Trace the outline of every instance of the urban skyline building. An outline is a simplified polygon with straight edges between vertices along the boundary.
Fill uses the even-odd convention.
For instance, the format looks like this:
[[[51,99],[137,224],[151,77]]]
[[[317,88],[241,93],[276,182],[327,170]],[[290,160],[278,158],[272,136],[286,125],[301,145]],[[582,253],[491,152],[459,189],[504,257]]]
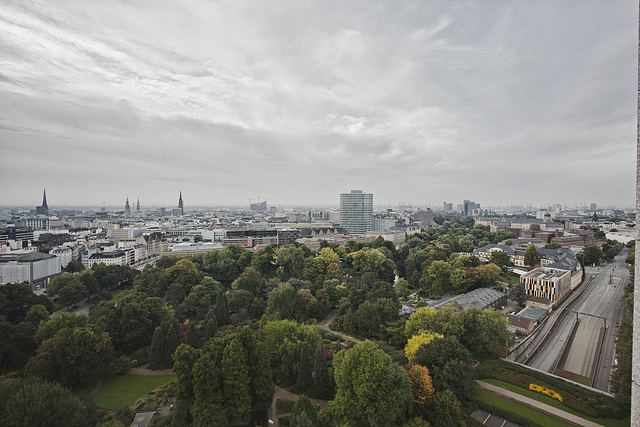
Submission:
[[[184,215],[184,208],[182,196],[181,190],[180,192],[178,206],[179,211],[180,209],[180,215]]]
[[[363,235],[368,231],[373,230],[373,194],[369,193],[365,193],[361,190],[351,190],[351,193],[344,193],[340,194],[340,224],[349,234],[358,235]]]
[[[49,209],[46,198],[46,188],[45,190],[44,188],[42,205],[38,207],[36,207],[36,214],[48,216],[49,214]]]

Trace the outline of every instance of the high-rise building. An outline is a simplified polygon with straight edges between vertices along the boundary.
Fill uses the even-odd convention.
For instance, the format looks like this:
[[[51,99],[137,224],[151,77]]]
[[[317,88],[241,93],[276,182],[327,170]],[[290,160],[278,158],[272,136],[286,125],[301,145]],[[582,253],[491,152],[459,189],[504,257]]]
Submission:
[[[359,235],[363,235],[368,231],[373,230],[373,194],[369,194],[365,193],[361,190],[351,190],[351,193],[344,193],[340,194],[340,225],[347,230],[350,234]]]
[[[178,204],[178,208],[180,211],[180,215],[184,215],[184,208],[182,196],[181,191],[180,192],[179,200]]]
[[[43,195],[43,199],[42,206],[36,207],[36,214],[48,216],[49,214],[49,210],[46,198],[46,190],[45,188]]]
[[[465,216],[469,216],[473,215],[473,211],[476,209],[480,209],[480,204],[468,200],[464,200],[463,203],[462,207],[463,207],[462,211]]]

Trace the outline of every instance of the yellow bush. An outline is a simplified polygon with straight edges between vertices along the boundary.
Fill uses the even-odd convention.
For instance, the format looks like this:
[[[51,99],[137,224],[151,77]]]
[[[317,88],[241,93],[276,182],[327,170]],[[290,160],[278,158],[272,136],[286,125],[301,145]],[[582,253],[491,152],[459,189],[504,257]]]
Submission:
[[[563,399],[561,395],[557,392],[535,384],[531,383],[529,386],[529,390],[537,392],[548,396],[552,398],[556,399],[562,403],[563,403]]]

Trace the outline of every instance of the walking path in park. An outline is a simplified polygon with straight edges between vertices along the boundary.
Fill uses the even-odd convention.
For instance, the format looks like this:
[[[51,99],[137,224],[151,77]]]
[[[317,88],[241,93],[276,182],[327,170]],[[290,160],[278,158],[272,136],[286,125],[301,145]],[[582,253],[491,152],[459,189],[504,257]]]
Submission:
[[[168,375],[173,375],[174,373],[172,369],[156,370],[147,370],[148,364],[133,368],[130,368],[126,373],[132,375],[153,376]]]
[[[278,414],[277,412],[276,403],[278,399],[297,401],[300,396],[285,389],[275,386],[275,391],[271,406],[271,419],[273,422],[272,426],[279,426],[279,416],[285,416],[290,414],[288,413]],[[319,399],[310,399],[309,400],[313,406],[319,406],[326,409],[327,407],[327,401]]]
[[[572,414],[551,406],[545,404],[538,401],[519,394],[482,381],[476,381],[479,387],[488,391],[508,398],[542,411],[584,427],[601,427],[603,426]]]
[[[345,339],[357,343],[362,343],[363,341],[354,337],[349,336],[340,332],[333,331],[329,328],[329,324],[338,317],[338,310],[331,310],[328,316],[321,322],[314,325],[313,326],[329,331],[344,338]]]

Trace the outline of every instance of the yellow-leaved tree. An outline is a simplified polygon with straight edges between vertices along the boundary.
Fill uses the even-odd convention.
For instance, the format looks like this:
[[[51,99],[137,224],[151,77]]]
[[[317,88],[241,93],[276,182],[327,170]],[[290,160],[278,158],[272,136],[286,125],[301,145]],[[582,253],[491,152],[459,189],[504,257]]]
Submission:
[[[416,353],[421,345],[430,343],[434,338],[444,338],[444,336],[436,332],[424,331],[419,334],[415,335],[409,339],[406,345],[404,350],[409,360],[409,361],[413,361]]]

